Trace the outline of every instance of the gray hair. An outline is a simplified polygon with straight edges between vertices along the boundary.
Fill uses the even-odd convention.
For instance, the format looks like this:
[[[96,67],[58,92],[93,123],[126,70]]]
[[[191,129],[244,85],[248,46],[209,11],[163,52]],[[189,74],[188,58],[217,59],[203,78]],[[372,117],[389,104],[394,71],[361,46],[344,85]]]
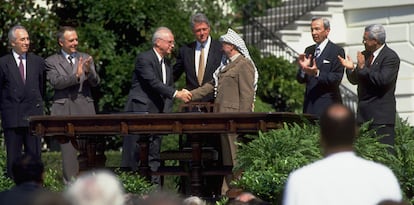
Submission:
[[[206,23],[210,28],[210,24],[208,18],[202,13],[197,13],[193,15],[192,15],[190,19],[190,25],[192,29],[193,29],[196,23]]]
[[[157,39],[159,39],[163,37],[161,36],[165,36],[166,33],[171,33],[172,35],[172,31],[169,28],[165,27],[158,27],[154,33],[152,37],[152,42],[154,46],[155,44]]]
[[[330,29],[330,23],[328,19],[327,18],[319,17],[312,17],[311,21],[314,22],[312,21],[318,20],[322,20],[323,22],[324,28],[326,29]]]
[[[22,29],[26,31],[27,32],[26,28],[24,26],[18,25],[13,26],[10,30],[9,29],[8,36],[9,44],[11,44],[11,42],[16,40],[16,38],[15,31],[19,29]]]
[[[385,42],[386,38],[386,33],[384,27],[380,24],[372,24],[365,27],[365,32],[369,33],[368,34],[368,38],[371,39],[376,39],[382,46]]]

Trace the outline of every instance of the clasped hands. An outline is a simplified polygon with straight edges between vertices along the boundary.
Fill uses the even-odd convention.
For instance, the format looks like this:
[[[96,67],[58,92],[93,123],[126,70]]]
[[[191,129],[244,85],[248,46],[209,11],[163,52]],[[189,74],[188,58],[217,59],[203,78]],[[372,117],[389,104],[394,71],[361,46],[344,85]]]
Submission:
[[[191,92],[186,89],[183,89],[179,91],[178,90],[175,97],[178,98],[186,103],[190,102],[192,97],[192,96]]]
[[[316,65],[316,61],[317,60],[313,59],[313,64],[314,65],[310,66],[312,58],[312,55],[308,55],[310,56],[308,57],[307,58],[305,54],[300,54],[299,57],[299,64],[302,70],[302,71],[311,76],[315,76],[317,75],[319,70],[318,69]]]
[[[346,59],[338,55],[338,58],[340,62],[346,69],[353,70],[354,68],[354,64],[350,56],[348,54],[346,58]],[[365,64],[365,58],[362,52],[358,51],[357,54],[357,67],[360,69],[364,68]]]

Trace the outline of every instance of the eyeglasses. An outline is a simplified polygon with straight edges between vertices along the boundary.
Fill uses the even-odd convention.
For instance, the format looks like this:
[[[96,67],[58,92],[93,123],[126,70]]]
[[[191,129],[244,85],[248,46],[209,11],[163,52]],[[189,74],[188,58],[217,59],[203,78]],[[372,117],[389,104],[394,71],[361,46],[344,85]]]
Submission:
[[[164,41],[171,45],[174,45],[175,43],[176,42],[172,40],[170,41],[160,38],[159,39]]]

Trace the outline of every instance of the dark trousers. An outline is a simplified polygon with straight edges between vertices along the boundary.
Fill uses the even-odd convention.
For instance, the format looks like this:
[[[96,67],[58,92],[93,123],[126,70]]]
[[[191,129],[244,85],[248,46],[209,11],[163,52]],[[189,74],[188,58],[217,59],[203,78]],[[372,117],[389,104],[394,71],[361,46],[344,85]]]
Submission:
[[[395,140],[395,125],[393,124],[380,125],[378,124],[372,124],[370,127],[370,129],[376,129],[377,136],[378,135],[384,136],[378,140],[380,141],[380,142],[384,144],[388,144],[389,145],[394,146]]]
[[[149,137],[149,148],[148,161],[151,171],[157,171],[160,165],[160,159],[161,135],[150,135],[146,136],[138,135],[129,135],[124,137],[123,138],[123,147],[122,154],[121,167],[125,167],[129,168],[134,171],[138,170],[139,162],[139,146],[136,142],[142,137]],[[152,176],[151,182],[155,184],[160,184],[160,176]]]
[[[22,156],[23,153],[25,153],[40,157],[41,155],[41,141],[40,137],[30,135],[28,127],[20,127],[16,128],[8,128],[4,129],[5,143],[6,147],[7,159],[7,176],[13,179],[12,166],[13,162],[18,158]]]

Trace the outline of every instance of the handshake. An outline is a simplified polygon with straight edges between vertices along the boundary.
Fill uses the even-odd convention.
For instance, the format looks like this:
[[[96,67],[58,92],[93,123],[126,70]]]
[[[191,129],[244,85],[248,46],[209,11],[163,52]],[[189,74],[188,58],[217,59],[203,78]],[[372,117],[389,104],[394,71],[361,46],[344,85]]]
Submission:
[[[183,89],[179,91],[178,90],[175,97],[178,98],[186,103],[190,102],[192,97],[192,96],[191,92],[186,89]]]

